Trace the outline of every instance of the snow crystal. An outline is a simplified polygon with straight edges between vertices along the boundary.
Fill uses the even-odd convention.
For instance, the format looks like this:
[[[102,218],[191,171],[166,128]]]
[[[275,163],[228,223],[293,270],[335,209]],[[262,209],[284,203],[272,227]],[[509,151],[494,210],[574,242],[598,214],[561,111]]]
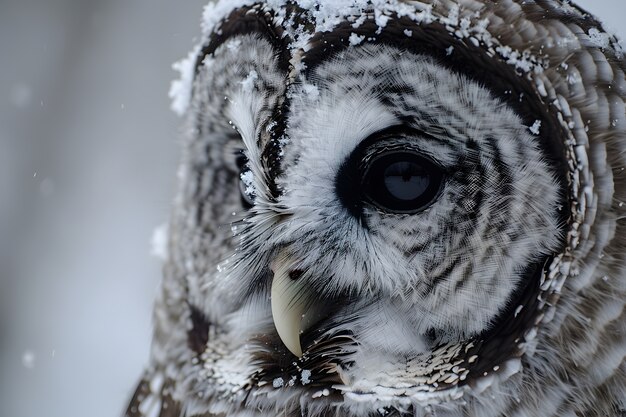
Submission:
[[[606,33],[602,32],[596,28],[591,28],[588,33],[591,43],[601,48],[605,48],[609,47],[610,35]]]
[[[256,71],[252,70],[244,80],[239,83],[242,85],[242,90],[246,93],[251,93],[254,89],[255,85],[255,81],[258,79],[258,75]]]
[[[196,58],[200,50],[200,46],[197,46],[186,58],[173,64],[172,68],[180,73],[180,79],[173,81],[170,88],[169,97],[172,99],[171,108],[174,112],[180,116],[184,114],[188,107],[191,97],[192,86],[194,75],[194,69]]]
[[[413,31],[411,30],[405,29],[403,32],[407,37],[411,37],[413,33]]]
[[[256,195],[256,192],[254,186],[254,178],[252,172],[248,170],[241,173],[240,177],[242,181],[246,188],[245,189],[245,193],[250,196],[252,196]]]
[[[309,43],[315,32],[326,32],[334,30],[338,25],[347,20],[351,21],[354,28],[360,27],[366,20],[364,9],[373,9],[375,22],[378,27],[376,33],[380,33],[387,25],[392,15],[409,18],[418,24],[430,24],[437,21],[445,25],[450,32],[461,38],[467,38],[476,45],[483,44],[493,52],[492,46],[509,63],[522,72],[534,71],[539,73],[542,69],[540,61],[528,53],[522,53],[500,43],[486,30],[490,19],[479,20],[480,15],[475,15],[476,21],[466,16],[461,17],[458,5],[452,8],[447,16],[438,16],[433,13],[433,6],[415,2],[374,0],[291,0],[295,5],[307,11],[311,17],[311,28],[307,27],[290,25],[287,19],[286,5],[290,2],[286,0],[265,0],[260,7],[255,0],[220,0],[209,2],[204,9],[202,23],[203,39],[185,59],[175,64],[173,68],[181,73],[180,79],[173,82],[170,91],[172,109],[181,116],[189,106],[193,84],[195,62],[203,44],[212,33],[221,34],[220,22],[233,11],[242,7],[252,7],[274,9],[276,21],[281,21],[285,29],[285,35],[294,40],[288,47],[294,51],[300,49],[306,51],[310,47]],[[590,38],[605,45],[608,41],[607,35],[593,29],[589,33]],[[359,45],[365,40],[365,36],[352,33],[348,39],[351,45]],[[249,77],[241,84],[246,89],[252,89],[254,85],[254,77]],[[227,48],[237,50],[240,45],[240,39],[225,43]],[[302,69],[299,60],[294,60],[293,65],[296,72]],[[411,37],[412,31],[404,31],[405,35]],[[211,63],[212,59],[205,59],[205,66]],[[453,50],[447,48],[448,55]]]
[[[312,398],[319,398],[323,396],[325,396],[326,397],[330,395],[330,391],[328,389],[325,389],[318,391],[313,394],[312,393]]]
[[[454,46],[448,46],[450,47],[446,48],[446,55],[448,56],[452,54],[454,50]]]
[[[390,19],[390,17],[383,14],[382,13],[379,9],[375,9],[375,20],[376,24],[379,28],[380,33],[380,29],[384,28],[387,24]]]
[[[36,358],[34,352],[30,350],[28,350],[23,353],[22,358],[22,362],[23,366],[27,369],[33,369],[35,366],[35,362]]]
[[[363,42],[363,41],[365,38],[365,36],[363,35],[358,35],[354,33],[352,33],[349,38],[350,45],[356,46]]]
[[[159,259],[163,260],[167,260],[168,256],[168,250],[167,246],[168,236],[168,224],[164,224],[154,229],[151,240],[151,255]]]
[[[301,373],[301,381],[303,385],[306,385],[310,383],[311,381],[310,379],[311,375],[311,371],[309,370],[303,370]]]
[[[284,386],[284,381],[283,379],[279,377],[280,378],[275,378],[273,381],[273,387],[275,388],[279,388]]]
[[[529,131],[535,135],[539,135],[540,132],[541,122],[540,120],[536,120],[533,125],[529,127]]]

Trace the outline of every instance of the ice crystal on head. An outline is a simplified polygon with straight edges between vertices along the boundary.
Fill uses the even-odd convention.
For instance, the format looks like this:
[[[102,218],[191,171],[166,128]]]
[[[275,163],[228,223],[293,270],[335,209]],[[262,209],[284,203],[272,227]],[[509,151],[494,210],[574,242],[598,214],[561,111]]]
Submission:
[[[240,177],[242,181],[245,186],[245,192],[248,196],[253,197],[256,195],[256,191],[254,185],[254,181],[252,171],[248,170],[242,173],[241,173]]]
[[[377,9],[375,11],[375,21],[377,25],[379,28],[379,33],[381,29],[385,27],[390,19],[390,17],[383,14],[381,10]]]
[[[310,376],[311,378],[311,371],[309,370],[303,370],[301,373],[301,381],[303,385],[306,385],[310,383],[311,381]]]
[[[198,46],[184,59],[173,64],[172,68],[180,73],[180,78],[172,82],[169,93],[169,96],[172,100],[171,109],[180,116],[184,114],[187,109],[190,102],[194,72],[195,63],[200,47]]]
[[[354,33],[352,33],[349,38],[349,40],[350,44],[354,46],[358,45],[364,41],[365,37],[364,35],[358,35]]]
[[[306,51],[311,47],[310,42],[315,33],[332,31],[340,24],[346,21],[352,22],[352,27],[359,28],[368,19],[365,10],[372,16],[377,26],[376,34],[380,34],[393,16],[410,19],[417,24],[430,24],[436,21],[444,25],[451,34],[462,39],[467,39],[476,46],[484,45],[493,53],[497,53],[509,64],[514,66],[520,73],[533,71],[542,72],[541,61],[527,52],[520,52],[500,43],[497,39],[493,38],[487,29],[489,22],[488,18],[481,19],[478,12],[471,16],[461,16],[461,8],[457,5],[452,7],[446,17],[433,13],[433,5],[418,2],[395,0],[267,0],[261,3],[255,0],[219,0],[209,2],[204,9],[202,22],[203,40],[187,58],[175,64],[174,68],[181,73],[180,79],[172,83],[170,94],[172,100],[172,109],[179,114],[183,114],[188,108],[191,96],[196,58],[202,46],[213,33],[221,34],[220,23],[237,9],[244,7],[253,7],[272,9],[276,21],[283,26],[285,35],[293,40],[288,46],[292,53],[296,51]],[[288,18],[286,5],[292,3],[304,11],[308,17],[308,25],[296,25]],[[593,28],[589,32],[589,40],[603,47],[609,46],[610,36]],[[366,36],[353,33],[348,38],[349,43],[354,46],[362,44],[366,40]],[[252,72],[242,83],[243,91],[251,91],[254,87],[254,73]],[[294,73],[302,72],[304,65],[295,55],[291,62]],[[241,40],[234,39],[225,43],[228,50],[238,50]],[[405,29],[404,35],[412,38],[413,32]],[[210,65],[211,59],[207,58],[203,64]],[[445,50],[449,55],[453,50],[449,48]],[[619,45],[614,41],[617,50]],[[308,95],[312,90],[304,92]]]
[[[532,57],[527,52],[521,53],[519,51],[515,50],[508,46],[500,46],[495,48],[499,55],[506,60],[507,64],[513,65],[517,69],[523,72],[529,72],[534,69],[541,68],[535,65],[532,61]]]
[[[535,135],[539,135],[540,132],[541,122],[540,120],[536,120],[533,125],[529,127],[529,131]]]
[[[588,33],[590,42],[598,47],[603,49],[609,47],[610,35],[604,32],[602,32],[596,28],[591,28]]]
[[[275,388],[279,388],[284,386],[284,381],[283,379],[279,377],[280,378],[275,378],[273,381],[273,387]]]

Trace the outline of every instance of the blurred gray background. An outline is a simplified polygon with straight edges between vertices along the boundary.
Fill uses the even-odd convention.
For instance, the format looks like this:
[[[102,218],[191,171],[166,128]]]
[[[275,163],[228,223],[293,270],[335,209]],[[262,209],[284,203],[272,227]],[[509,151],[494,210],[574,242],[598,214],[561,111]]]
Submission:
[[[107,1],[69,0],[0,0],[0,417],[118,417],[149,355],[151,306],[160,278],[160,261],[149,254],[152,231],[166,221],[174,188],[178,152],[178,118],[169,110],[168,87],[175,75],[170,64],[187,54],[200,32],[200,17],[205,0],[111,0]],[[580,4],[596,14],[623,37],[626,33],[626,3],[622,0],[579,0]]]

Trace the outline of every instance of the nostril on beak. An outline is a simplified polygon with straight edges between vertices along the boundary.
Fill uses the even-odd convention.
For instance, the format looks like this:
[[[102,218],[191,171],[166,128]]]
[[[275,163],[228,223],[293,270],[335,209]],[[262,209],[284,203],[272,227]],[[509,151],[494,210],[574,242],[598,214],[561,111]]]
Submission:
[[[303,273],[303,271],[297,269],[289,272],[289,278],[294,281],[298,280],[302,275]]]

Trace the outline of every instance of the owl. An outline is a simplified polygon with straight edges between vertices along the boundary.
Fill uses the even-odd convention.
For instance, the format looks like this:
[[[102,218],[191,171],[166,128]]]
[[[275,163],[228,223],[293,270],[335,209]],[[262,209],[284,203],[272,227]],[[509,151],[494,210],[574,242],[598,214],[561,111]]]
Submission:
[[[567,0],[219,0],[204,9],[202,42],[177,67],[183,76],[173,86],[174,108],[184,116],[182,160],[178,174],[179,187],[171,216],[163,283],[155,307],[152,358],[127,408],[126,417],[332,417],[473,417],[626,416],[626,61],[619,43],[593,16]]]

